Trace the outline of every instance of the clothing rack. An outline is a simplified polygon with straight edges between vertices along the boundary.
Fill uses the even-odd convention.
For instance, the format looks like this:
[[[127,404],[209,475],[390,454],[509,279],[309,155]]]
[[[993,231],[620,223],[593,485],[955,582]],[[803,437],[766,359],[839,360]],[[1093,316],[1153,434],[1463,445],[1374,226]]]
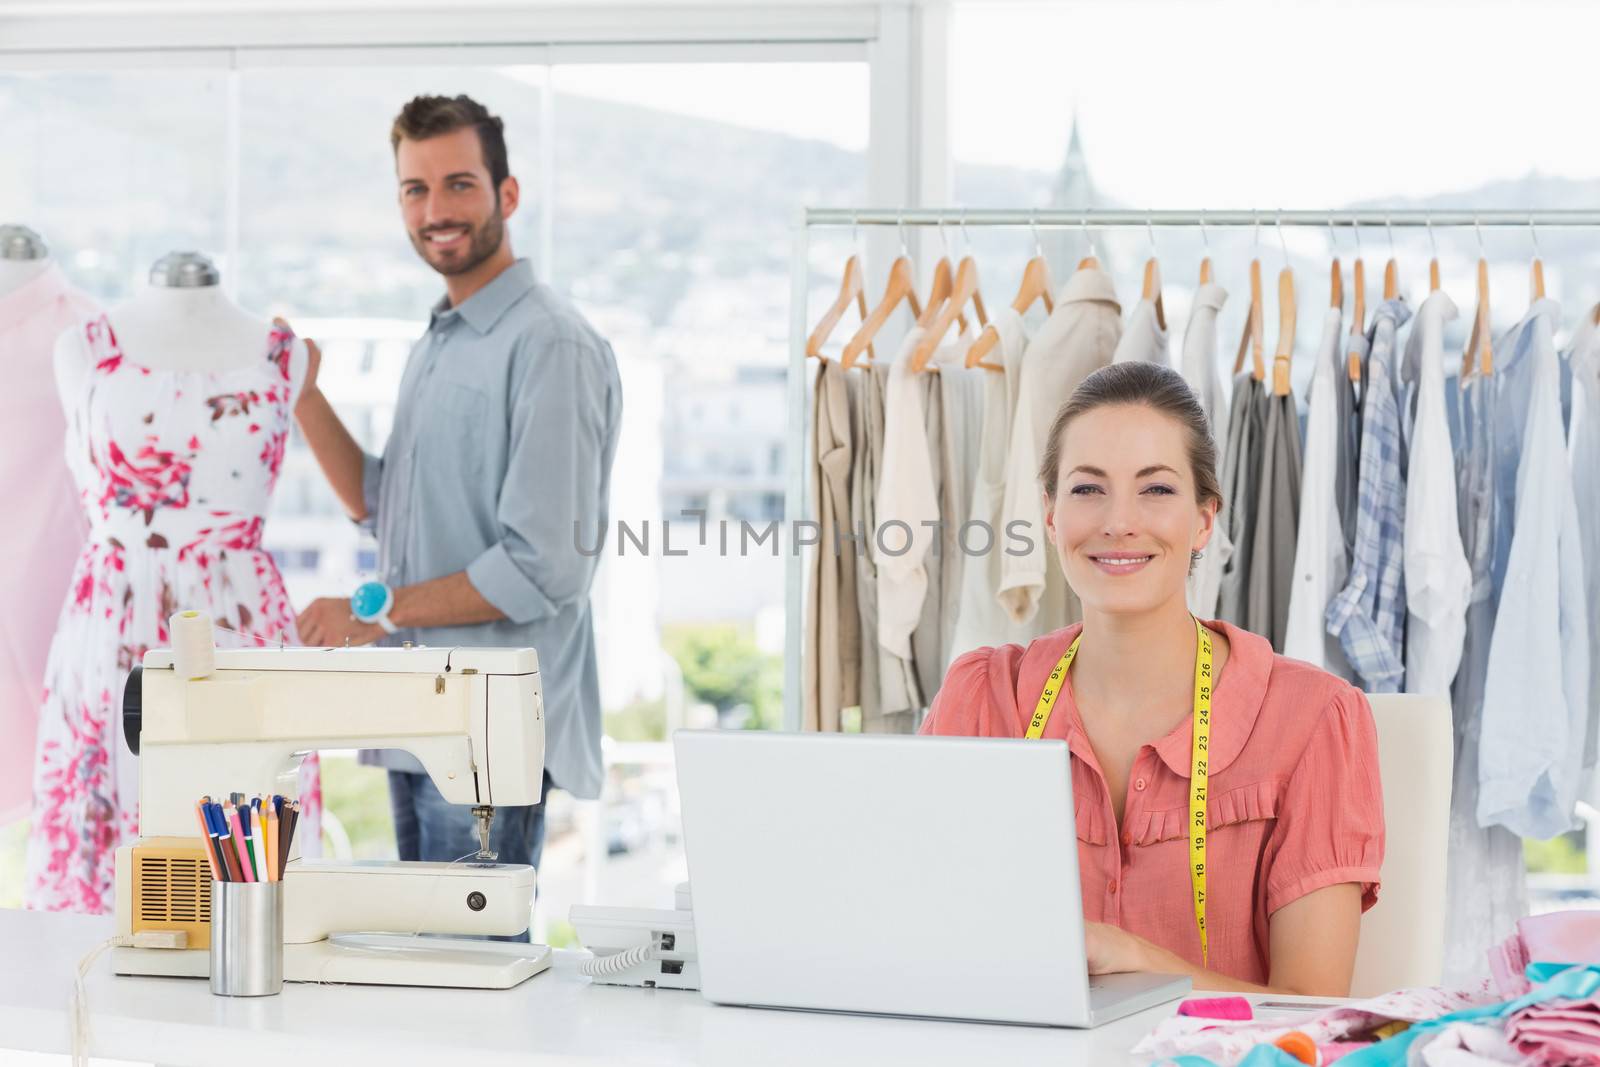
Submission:
[[[798,522],[806,517],[808,489],[805,476],[808,464],[805,347],[809,327],[808,314],[810,232],[814,228],[896,227],[900,230],[943,226],[1067,230],[1156,227],[1221,228],[1260,227],[1380,229],[1403,228],[1528,228],[1536,243],[1537,229],[1600,228],[1600,210],[1541,210],[1525,211],[1452,209],[1338,210],[1102,210],[914,208],[805,208],[799,209],[792,227],[790,354],[788,379],[787,476],[784,519],[787,545],[785,591],[786,611],[783,730],[799,731],[802,719],[802,683],[804,563],[792,540]]]

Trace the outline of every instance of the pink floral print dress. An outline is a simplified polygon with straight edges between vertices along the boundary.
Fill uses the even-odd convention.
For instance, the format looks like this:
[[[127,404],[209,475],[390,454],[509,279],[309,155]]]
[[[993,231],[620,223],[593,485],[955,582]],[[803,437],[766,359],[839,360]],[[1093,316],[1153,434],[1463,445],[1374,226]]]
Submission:
[[[201,610],[214,618],[218,647],[299,642],[281,574],[261,543],[264,519],[290,434],[293,406],[308,366],[305,346],[288,331],[274,328],[260,360],[220,371],[182,371],[144,367],[124,356],[108,318],[102,315],[74,328],[85,374],[83,390],[68,418],[67,459],[91,530],[78,560],[48,657],[34,771],[32,816],[24,889],[27,907],[51,911],[108,912],[114,904],[114,853],[138,834],[138,760],[125,745],[121,712],[126,677],[148,649],[168,644],[167,619],[178,610]],[[314,810],[302,841],[315,846],[321,802],[318,766],[314,755],[301,767],[300,798]]]

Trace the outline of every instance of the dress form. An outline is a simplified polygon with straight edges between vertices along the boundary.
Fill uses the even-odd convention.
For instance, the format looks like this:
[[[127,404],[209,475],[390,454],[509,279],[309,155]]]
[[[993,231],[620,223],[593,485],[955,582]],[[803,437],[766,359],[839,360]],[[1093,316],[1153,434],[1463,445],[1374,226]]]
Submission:
[[[197,252],[177,252],[161,258],[150,271],[150,285],[143,293],[108,310],[107,317],[121,351],[130,362],[152,370],[194,373],[225,373],[259,362],[266,352],[272,325],[245,312],[230,301],[220,286],[220,274],[210,260]],[[81,395],[80,387],[89,368],[81,365],[80,348],[65,335],[55,350],[56,379],[64,401]]]
[[[20,289],[46,272],[52,264],[47,246],[37,233],[21,225],[0,225],[0,296],[5,296]]]

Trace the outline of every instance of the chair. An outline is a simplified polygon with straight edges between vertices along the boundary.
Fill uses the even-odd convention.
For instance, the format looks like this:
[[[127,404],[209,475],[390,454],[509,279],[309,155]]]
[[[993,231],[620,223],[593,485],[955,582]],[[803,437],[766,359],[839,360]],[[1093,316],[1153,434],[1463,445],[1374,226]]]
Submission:
[[[1386,846],[1378,903],[1363,915],[1350,995],[1364,998],[1403,987],[1438,985],[1442,976],[1449,818],[1454,751],[1451,705],[1444,698],[1389,694],[1368,696],[1376,725],[1386,828]]]

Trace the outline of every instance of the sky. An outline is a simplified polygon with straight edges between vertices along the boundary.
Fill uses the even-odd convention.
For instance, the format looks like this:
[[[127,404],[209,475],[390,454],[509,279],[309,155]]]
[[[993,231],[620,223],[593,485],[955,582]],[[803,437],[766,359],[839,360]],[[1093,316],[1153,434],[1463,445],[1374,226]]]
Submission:
[[[1123,204],[1221,208],[1334,206],[1356,200],[1439,194],[1530,172],[1583,178],[1600,175],[1600,138],[1582,135],[1596,94],[1593,41],[1600,39],[1600,6],[1550,0],[1437,3],[1410,0],[1264,3],[1257,0],[1081,0],[1071,3],[959,2],[951,9],[949,103],[955,159],[1054,171],[1061,163],[1075,112],[1096,186]],[[867,142],[868,77],[865,63],[560,67],[557,88],[863,148]]]

